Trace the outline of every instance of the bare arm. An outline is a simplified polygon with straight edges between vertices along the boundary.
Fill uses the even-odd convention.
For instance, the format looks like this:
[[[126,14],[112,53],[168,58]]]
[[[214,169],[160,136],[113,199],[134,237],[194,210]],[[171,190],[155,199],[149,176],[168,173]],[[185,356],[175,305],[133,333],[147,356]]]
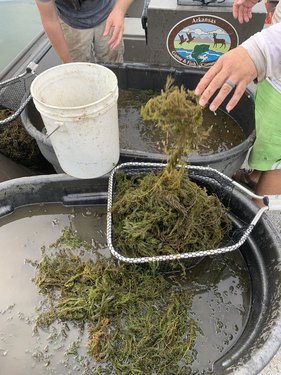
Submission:
[[[126,12],[131,4],[132,4],[133,0],[117,0],[115,5],[113,9],[109,15],[107,19],[105,28],[104,35],[108,35],[112,27],[113,31],[111,39],[109,40],[109,44],[112,48],[116,48],[119,44],[121,42],[124,30],[124,19]]]
[[[242,44],[254,62],[257,70],[257,76],[258,82],[266,78],[275,79],[280,79],[281,77],[281,23],[277,23],[270,26],[255,34],[244,42]],[[281,8],[281,3],[279,3],[278,7]]]
[[[40,13],[41,21],[44,29],[53,47],[64,64],[72,61],[60,24],[55,5],[53,0],[45,1],[35,0],[37,6]]]

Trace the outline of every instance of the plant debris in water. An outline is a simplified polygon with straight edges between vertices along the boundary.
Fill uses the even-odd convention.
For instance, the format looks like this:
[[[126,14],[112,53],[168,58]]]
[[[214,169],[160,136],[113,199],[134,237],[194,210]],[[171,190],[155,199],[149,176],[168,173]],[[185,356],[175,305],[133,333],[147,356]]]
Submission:
[[[30,168],[36,171],[48,172],[52,172],[53,170],[50,165],[42,155],[39,149],[35,140],[28,134],[23,126],[19,117],[5,125],[0,128],[0,151],[1,153],[15,162]],[[4,120],[13,114],[14,112],[8,109],[0,109],[0,120]]]
[[[89,332],[88,351],[94,358],[96,364],[93,374],[129,375],[140,374],[154,375],[183,374],[188,375],[193,373],[190,365],[194,359],[193,349],[197,331],[196,325],[189,315],[192,299],[192,292],[185,281],[186,273],[182,271],[176,274],[167,275],[160,273],[158,267],[142,267],[137,265],[117,263],[115,259],[103,257],[97,253],[95,261],[81,257],[81,253],[70,250],[74,247],[79,249],[84,243],[75,239],[74,235],[64,231],[62,238],[57,241],[48,255],[45,250],[41,261],[34,263],[36,267],[35,283],[48,302],[37,321],[38,326],[47,326],[58,320],[87,322],[90,326]],[[229,225],[224,212],[224,208],[216,196],[210,195],[187,177],[184,164],[181,159],[192,147],[196,147],[197,139],[206,136],[206,132],[201,131],[201,110],[193,93],[174,86],[170,78],[160,96],[152,98],[142,110],[142,115],[148,120],[156,123],[164,132],[163,147],[166,151],[168,162],[166,167],[160,172],[130,177],[118,175],[117,188],[113,210],[114,220],[114,233],[119,246],[125,245],[123,251],[135,251],[134,256],[176,252],[206,248],[211,244],[219,243]],[[171,134],[176,141],[172,149],[167,146]]]
[[[188,155],[208,134],[202,127],[202,110],[194,93],[182,87],[174,86],[172,77],[168,77],[165,88],[160,95],[150,99],[140,112],[144,119],[159,127],[163,134],[162,146],[164,152],[167,156],[167,164],[162,171],[148,173],[144,175],[139,173],[134,176],[128,176],[124,173],[117,173],[115,192],[112,210],[114,243],[122,254],[131,257],[139,257],[159,255],[164,255],[216,248],[231,229],[231,223],[225,213],[225,208],[219,200],[216,195],[209,195],[206,190],[190,180],[186,173],[186,166],[181,157]],[[170,147],[170,139],[173,139],[173,147]]]
[[[192,300],[192,292],[178,281],[184,278],[184,274],[168,276],[154,271],[150,268],[141,268],[135,265],[118,264],[113,258],[107,259],[100,255],[96,262],[81,257],[80,253],[67,247],[55,250],[53,245],[51,252],[44,250],[42,259],[38,262],[32,262],[36,268],[35,283],[48,302],[44,310],[38,318],[37,325],[41,327],[48,326],[56,320],[88,322],[89,327],[88,353],[95,359],[95,374],[123,374],[127,375],[138,374],[156,375],[177,374],[191,374],[190,364],[193,356],[192,349],[196,336],[196,325],[188,316]],[[56,243],[62,245],[66,239],[63,234],[62,240]]]
[[[118,100],[118,111],[120,138],[120,146],[124,149],[144,151],[145,152],[158,153],[162,151],[158,141],[162,139],[160,129],[155,126],[147,126],[146,122],[141,118],[140,111],[141,107],[145,105],[149,99],[160,94],[156,91],[136,89],[120,89]],[[201,143],[196,144],[196,150],[193,150],[192,154],[212,154],[228,150],[242,143],[246,137],[243,130],[235,120],[222,110],[218,110],[215,114],[206,107],[205,107],[202,112],[203,118],[202,128],[208,133],[208,137]],[[172,145],[174,139],[170,139]]]

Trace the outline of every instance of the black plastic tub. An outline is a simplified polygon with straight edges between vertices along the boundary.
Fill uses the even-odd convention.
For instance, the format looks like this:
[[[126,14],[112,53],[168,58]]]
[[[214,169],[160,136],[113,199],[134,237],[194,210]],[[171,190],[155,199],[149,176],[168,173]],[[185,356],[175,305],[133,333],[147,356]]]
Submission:
[[[233,118],[243,131],[245,139],[242,143],[228,150],[211,154],[191,155],[188,161],[193,164],[213,167],[229,176],[239,169],[243,162],[249,149],[253,143],[255,135],[254,104],[252,93],[247,89],[237,106],[233,110],[229,116]],[[169,68],[162,68],[141,64],[106,65],[117,74],[119,88],[126,89],[152,90],[154,91],[161,90],[164,86],[168,75],[172,75],[175,79],[175,83],[179,85],[183,84],[187,88],[193,90],[196,86],[204,72],[199,70],[184,70]],[[23,125],[27,131],[36,141],[43,155],[54,167],[58,173],[62,171],[50,141],[44,133],[44,125],[40,115],[31,100],[22,113],[21,117]],[[133,161],[145,161],[152,160],[156,162],[164,161],[165,157],[159,153],[152,153],[146,152],[136,149],[121,149],[120,162]],[[219,108],[225,112],[225,102]]]
[[[239,250],[248,270],[251,290],[249,310],[240,334],[226,353],[213,364],[213,371],[209,374],[224,375],[230,374],[241,375],[257,375],[270,361],[277,351],[281,344],[281,237],[265,213],[256,226],[246,244]],[[108,176],[92,180],[81,180],[72,178],[62,174],[56,175],[27,177],[0,183],[0,226],[2,225],[1,218],[13,213],[16,209],[23,206],[57,204],[70,207],[81,206],[106,206],[107,199]],[[237,219],[237,227],[248,221],[258,212],[256,206],[239,191],[234,190],[229,200],[229,193],[225,194],[221,191],[221,187],[211,181],[203,181],[199,183],[204,185],[211,192],[217,192],[225,204],[229,206],[231,212]],[[6,249],[7,256],[12,249]]]

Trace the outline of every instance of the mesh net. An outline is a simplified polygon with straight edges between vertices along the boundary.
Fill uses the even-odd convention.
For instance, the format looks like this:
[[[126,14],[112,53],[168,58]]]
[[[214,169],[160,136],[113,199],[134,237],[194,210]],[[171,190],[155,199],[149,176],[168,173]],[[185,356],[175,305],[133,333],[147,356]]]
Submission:
[[[27,67],[26,71],[22,74],[18,76],[2,82],[0,82],[0,108],[1,112],[0,125],[7,124],[17,118],[31,98],[29,94],[29,89],[32,81],[35,77],[33,69]]]
[[[9,109],[13,111],[16,111],[20,106],[22,99],[25,95],[27,91],[27,83],[25,78],[21,77],[16,79],[11,82],[5,82],[1,84],[0,85],[0,105],[2,108]]]
[[[163,170],[166,164],[150,163],[125,163],[118,166],[112,173],[109,181],[108,202],[107,240],[112,254],[120,260],[130,263],[143,263],[161,261],[168,262],[172,260],[183,260],[188,261],[189,266],[197,264],[199,260],[208,255],[214,255],[229,252],[238,249],[246,240],[254,227],[253,220],[258,220],[262,213],[259,211],[254,218],[250,216],[247,222],[243,221],[235,215],[228,208],[230,207],[234,188],[237,187],[235,182],[227,176],[220,172],[208,167],[192,166],[188,166],[186,172],[191,180],[201,187],[206,189],[209,194],[215,194],[226,208],[226,213],[233,224],[233,228],[230,234],[225,237],[217,249],[211,249],[182,254],[178,254],[159,256],[154,256],[147,258],[130,258],[120,254],[119,250],[115,248],[114,243],[115,242],[113,230],[112,216],[110,212],[113,204],[116,185],[116,171],[124,173],[127,177],[139,176],[143,176],[149,173]]]

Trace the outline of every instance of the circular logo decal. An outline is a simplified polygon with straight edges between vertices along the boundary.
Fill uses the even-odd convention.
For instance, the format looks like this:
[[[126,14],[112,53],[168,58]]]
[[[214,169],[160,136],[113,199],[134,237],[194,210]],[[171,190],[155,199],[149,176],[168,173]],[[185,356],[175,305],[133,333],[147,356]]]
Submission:
[[[186,66],[199,67],[209,67],[214,64],[217,59],[226,52],[233,48],[237,47],[239,42],[237,32],[230,23],[221,18],[210,15],[197,15],[185,19],[176,24],[169,33],[167,40],[167,49],[171,56],[178,62]]]

